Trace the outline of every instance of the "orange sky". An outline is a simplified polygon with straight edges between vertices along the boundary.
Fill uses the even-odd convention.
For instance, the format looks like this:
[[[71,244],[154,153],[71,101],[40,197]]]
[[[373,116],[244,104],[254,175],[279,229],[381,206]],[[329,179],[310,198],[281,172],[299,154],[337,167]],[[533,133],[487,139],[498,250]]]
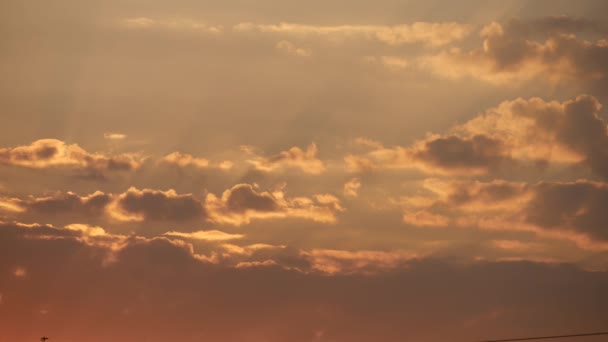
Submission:
[[[43,334],[58,342],[83,341],[351,342],[364,341],[459,342],[533,335],[553,335],[606,330],[608,274],[608,50],[607,4],[602,0],[411,1],[319,1],[62,0],[43,2],[25,0],[0,3],[0,342],[37,341]]]

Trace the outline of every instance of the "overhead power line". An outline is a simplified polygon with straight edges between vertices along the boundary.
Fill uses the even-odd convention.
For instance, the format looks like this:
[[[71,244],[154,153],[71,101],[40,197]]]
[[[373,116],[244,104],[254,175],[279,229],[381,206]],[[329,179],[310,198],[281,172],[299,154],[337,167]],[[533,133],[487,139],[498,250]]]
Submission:
[[[505,342],[524,341],[535,340],[552,339],[567,338],[582,337],[593,336],[608,335],[608,332],[599,332],[595,333],[587,333],[581,334],[563,335],[549,336],[537,337],[527,337],[523,338],[505,339],[493,340],[489,340],[479,341],[482,342]]]

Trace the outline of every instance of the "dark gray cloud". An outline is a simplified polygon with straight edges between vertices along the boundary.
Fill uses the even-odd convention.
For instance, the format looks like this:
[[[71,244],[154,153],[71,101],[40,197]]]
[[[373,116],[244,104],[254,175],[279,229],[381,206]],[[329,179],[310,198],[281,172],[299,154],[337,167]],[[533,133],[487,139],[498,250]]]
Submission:
[[[534,187],[534,198],[524,206],[525,219],[531,223],[550,229],[573,229],[588,234],[595,239],[608,241],[608,212],[606,208],[608,201],[608,187],[604,184],[579,181],[574,183],[541,183]]]
[[[143,158],[133,154],[125,154],[107,155],[99,153],[92,153],[85,150],[76,144],[68,144],[63,141],[56,139],[41,139],[33,142],[29,145],[20,146],[9,148],[0,148],[0,165],[15,166],[37,169],[62,168],[74,170],[78,172],[76,176],[82,179],[98,180],[102,180],[106,178],[105,174],[108,172],[119,171],[133,171],[139,168],[143,162]]]
[[[191,194],[185,194],[181,195],[172,190],[166,191],[153,190],[149,189],[140,190],[133,188],[118,196],[116,204],[118,209],[126,214],[127,217],[134,217],[138,220],[159,220],[184,221],[198,219],[203,219],[206,215],[206,211],[201,201],[196,198]]]
[[[68,193],[58,194],[54,196],[23,200],[18,203],[30,212],[49,215],[66,214],[74,214],[90,216],[98,216],[103,215],[105,208],[111,201],[111,196],[100,192],[96,192],[88,196],[82,197],[69,191]]]
[[[275,211],[279,210],[279,206],[276,201],[276,200],[270,193],[264,192],[261,193],[256,191],[250,184],[240,184],[229,190],[226,201],[226,206],[230,211],[239,212],[244,212],[248,210],[259,211]]]
[[[437,167],[448,170],[453,169],[477,169],[490,170],[498,168],[502,164],[510,160],[506,149],[501,141],[484,135],[477,135],[470,138],[465,138],[454,136],[440,137],[425,141],[424,148],[420,151],[415,152],[414,157]]]
[[[505,24],[493,23],[484,27],[481,33],[484,47],[464,52],[459,49],[445,52],[424,60],[423,64],[432,67],[438,75],[457,78],[467,76],[501,84],[512,84],[518,81],[536,79],[567,86],[574,84],[587,90],[604,91],[608,83],[608,68],[604,62],[608,57],[608,44],[606,40],[607,28],[598,22],[580,18],[563,16],[526,20],[511,20]]]

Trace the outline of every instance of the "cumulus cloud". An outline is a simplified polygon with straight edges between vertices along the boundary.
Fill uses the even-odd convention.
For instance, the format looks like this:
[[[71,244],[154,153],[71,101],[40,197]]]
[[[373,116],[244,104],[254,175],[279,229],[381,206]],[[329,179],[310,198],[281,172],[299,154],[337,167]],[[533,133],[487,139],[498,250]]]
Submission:
[[[13,198],[0,198],[0,211],[11,217],[41,217],[59,219],[62,223],[69,219],[84,218],[91,220],[107,219],[111,222],[194,222],[225,223],[237,225],[247,224],[253,219],[298,218],[319,222],[332,223],[337,222],[336,214],[345,210],[338,198],[330,194],[317,194],[310,197],[286,197],[284,190],[260,191],[256,185],[239,184],[227,190],[219,197],[210,193],[202,200],[191,194],[179,194],[174,190],[140,189],[133,187],[122,193],[108,194],[98,191],[89,195],[83,196],[70,192],[64,193],[58,192],[47,197]],[[166,234],[187,238],[203,240],[221,239],[220,231],[202,231],[191,233],[170,232]],[[240,236],[235,234],[223,236],[227,239]]]
[[[35,213],[51,215],[64,214],[74,214],[88,216],[98,216],[104,213],[105,207],[111,202],[111,196],[102,192],[98,191],[94,193],[86,196],[80,196],[72,192],[62,193],[57,193],[51,196],[35,198],[30,198],[23,200],[13,199],[14,203],[18,204],[23,210],[31,213]]]
[[[599,115],[601,105],[593,96],[583,95],[563,102],[547,101],[539,98],[521,99],[506,101],[463,124],[454,127],[445,135],[431,134],[409,146],[385,147],[378,143],[365,145],[372,149],[367,154],[350,155],[345,158],[347,168],[352,171],[368,171],[380,168],[415,168],[427,173],[452,174],[485,174],[513,165],[517,162],[528,163],[586,164],[594,172],[603,177],[608,177],[608,125]]]
[[[59,218],[63,216],[70,217],[78,216],[91,219],[106,217],[116,220],[126,222],[159,221],[185,221],[197,219],[205,220],[205,209],[202,202],[190,194],[178,194],[173,190],[166,191],[147,189],[140,190],[133,187],[123,193],[115,194],[108,194],[98,191],[90,195],[82,196],[72,192],[62,193],[58,192],[50,196],[36,198],[32,197],[24,199],[12,198],[1,200],[6,205],[0,207],[9,207],[7,203],[17,208],[11,211],[15,214],[24,216],[37,215]]]
[[[501,142],[486,135],[481,134],[469,137],[458,136],[453,134],[443,136],[437,135],[430,135],[425,139],[421,140],[410,146],[404,147],[400,146],[388,148],[381,145],[364,155],[347,155],[345,159],[347,169],[352,172],[366,172],[384,168],[407,169],[417,169],[427,173],[450,174],[483,174],[496,169],[502,165],[512,162],[509,152]]]
[[[486,182],[472,181],[452,181],[428,180],[423,184],[430,194],[425,201],[415,200],[402,202],[405,208],[404,220],[407,224],[420,227],[476,227],[489,230],[520,231],[532,232],[541,237],[569,240],[584,249],[595,250],[608,250],[608,232],[606,228],[608,216],[603,208],[608,198],[608,188],[607,184],[588,181],[525,183],[501,181]]]
[[[608,201],[608,185],[604,183],[597,183],[584,181],[569,183],[540,183],[534,187],[534,195],[524,208],[525,221],[546,229],[568,229],[582,232],[598,240],[608,242],[608,214],[604,207]]]
[[[605,82],[608,76],[608,69],[604,61],[608,58],[608,42],[604,39],[590,41],[579,38],[574,34],[581,32],[591,32],[597,34],[605,34],[596,23],[583,19],[561,16],[526,21],[514,19],[505,25],[494,22],[482,29],[483,47],[475,50],[465,51],[455,48],[436,55],[424,57],[421,64],[434,70],[436,74],[444,77],[459,78],[467,76],[498,84],[534,79],[539,79],[554,83],[562,82],[573,82],[587,84],[595,82]]]
[[[117,196],[109,208],[109,212],[112,217],[120,221],[133,221],[137,222],[150,220],[155,221],[185,221],[197,219],[204,219],[206,215],[206,211],[201,201],[196,198],[191,194],[177,194],[174,190],[160,191],[162,190],[145,189],[141,190],[132,187],[128,191]]]
[[[502,141],[509,149],[514,158],[525,160],[539,160],[571,163],[582,162],[586,164],[597,174],[604,177],[608,177],[608,134],[607,123],[598,115],[602,105],[592,96],[582,95],[572,100],[568,100],[561,103],[534,98],[528,100],[520,99],[505,102],[496,108],[488,111],[484,114],[455,129],[465,135],[482,134],[488,134],[494,139]]]
[[[76,144],[68,144],[62,141],[55,139],[41,139],[27,145],[10,148],[0,148],[0,164],[39,169],[55,167],[63,167],[81,170],[91,172],[116,171],[129,171],[139,168],[144,159],[134,154],[123,154],[111,156],[99,153],[91,153],[86,151]]]
[[[260,191],[254,186],[249,184],[239,184],[226,191],[219,197],[208,193],[206,200],[206,205],[209,211],[210,221],[238,225],[249,223],[252,219],[293,218],[309,219],[314,221],[331,223],[336,222],[336,213],[344,210],[336,197],[326,194],[317,195],[312,198],[304,197],[286,197],[282,190],[277,190],[272,192]]]
[[[78,242],[90,247],[99,248],[103,257],[103,262],[110,262],[113,257],[113,253],[119,250],[125,246],[129,238],[125,235],[108,233],[104,228],[87,224],[69,224],[62,228],[56,227],[52,225],[34,223],[28,224],[17,222],[4,222],[0,221],[0,234],[9,239],[39,240],[41,244],[45,241],[61,241],[59,240]]]
[[[412,24],[406,24],[389,26],[379,25],[345,25],[331,26],[311,25],[292,23],[268,24],[257,24],[246,22],[235,26],[233,30],[237,32],[256,32],[296,36],[319,36],[334,40],[355,39],[373,39],[394,46],[406,44],[421,43],[430,46],[443,46],[463,39],[470,33],[471,29],[469,25],[452,22],[441,23],[423,22],[416,22]]]
[[[253,157],[247,160],[255,169],[266,172],[270,172],[282,170],[286,168],[294,168],[299,169],[306,173],[313,174],[320,174],[324,172],[326,168],[323,162],[317,158],[318,150],[316,144],[312,143],[305,151],[298,147],[293,147],[286,151],[284,151],[272,156],[263,156],[257,155],[253,148],[244,145],[241,149]]]

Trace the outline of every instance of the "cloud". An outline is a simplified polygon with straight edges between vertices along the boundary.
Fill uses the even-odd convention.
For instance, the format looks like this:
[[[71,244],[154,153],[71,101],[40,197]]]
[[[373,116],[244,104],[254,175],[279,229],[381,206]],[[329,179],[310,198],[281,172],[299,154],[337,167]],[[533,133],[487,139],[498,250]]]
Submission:
[[[67,340],[80,340],[88,336],[95,336],[94,341],[130,339],[145,335],[152,341],[197,339],[236,341],[247,339],[273,342],[286,341],[311,341],[322,326],[325,337],[338,341],[407,340],[443,341],[446,335],[458,340],[480,340],[496,336],[496,331],[504,331],[523,336],[535,335],[525,323],[542,315],[549,329],[560,326],[561,322],[582,319],[590,328],[603,325],[608,309],[596,303],[605,301],[606,272],[587,272],[568,265],[521,262],[478,262],[468,265],[456,264],[443,260],[413,259],[405,252],[317,250],[299,258],[316,260],[308,267],[319,267],[323,270],[308,269],[304,272],[282,269],[272,263],[282,263],[279,259],[244,261],[237,268],[203,261],[190,244],[165,238],[145,239],[129,239],[126,245],[116,252],[113,262],[106,262],[105,247],[91,246],[73,238],[55,239],[34,238],[32,234],[45,235],[44,230],[68,231],[41,226],[28,228],[14,224],[1,224],[0,229],[0,271],[0,283],[4,284],[2,291],[2,309],[11,312],[11,328],[3,330],[3,337],[19,341],[29,339],[28,326],[48,323],[48,336],[62,336]],[[18,266],[28,270],[25,278],[17,279],[13,273]],[[68,332],[59,323],[67,321],[73,323]],[[500,311],[499,319],[492,319],[488,313]],[[107,322],[117,322],[113,329],[107,329]],[[444,327],[439,335],[434,329],[438,324]],[[428,309],[431,304],[440,306],[441,310]],[[375,264],[385,271],[373,272]],[[363,320],[362,329],[353,330]],[[358,266],[367,272],[354,272]],[[480,317],[487,317],[480,323],[475,323]],[[398,324],[405,319],[412,324]],[[39,315],[40,310],[46,310],[46,315]],[[91,291],[91,284],[95,284],[96,291]]]
[[[223,27],[218,25],[211,25],[194,20],[182,18],[166,19],[157,19],[146,17],[134,17],[121,20],[121,26],[131,29],[160,29],[181,32],[195,32],[210,34],[218,34],[223,32]]]
[[[487,230],[520,231],[532,232],[541,237],[571,241],[582,249],[602,251],[608,249],[608,232],[606,228],[608,216],[603,208],[608,198],[608,184],[582,180],[574,182],[544,182],[532,184],[502,181],[485,182],[473,181],[451,181],[429,180],[424,183],[425,188],[430,191],[426,201],[402,201],[405,209],[404,222],[410,225],[421,227],[475,227]]]
[[[336,213],[344,210],[337,198],[331,195],[317,195],[313,198],[303,197],[285,197],[285,193],[281,190],[270,192],[262,192],[250,184],[239,184],[224,192],[220,198],[212,194],[207,194],[206,205],[209,211],[210,221],[220,223],[225,223],[237,225],[247,224],[253,219],[301,218],[319,222],[332,223],[336,222]]]
[[[573,230],[587,234],[594,239],[608,242],[608,214],[605,208],[608,198],[608,185],[604,183],[597,183],[585,181],[579,181],[571,183],[541,183],[534,187],[534,196],[527,204],[524,209],[525,222],[547,229],[564,229]]]
[[[461,170],[464,172],[481,170],[479,171],[486,172],[490,169],[494,169],[510,159],[506,153],[504,147],[500,141],[484,135],[476,135],[469,138],[465,138],[451,135],[453,136],[439,137],[431,138],[423,143],[422,146],[413,152],[413,160],[422,161],[424,164],[444,170]]]
[[[534,98],[526,100],[522,99],[504,102],[497,107],[455,129],[467,135],[479,134],[484,133],[503,142],[509,149],[513,157],[522,160],[538,160],[571,163],[581,162],[586,164],[597,174],[603,177],[608,177],[608,134],[607,123],[598,115],[602,105],[593,96],[581,95],[572,100],[568,100],[561,103]]]
[[[435,214],[425,211],[417,211],[415,212],[405,212],[402,218],[403,222],[414,226],[423,227],[446,227],[450,225],[450,220],[448,217],[437,214]]]
[[[513,20],[504,25],[495,22],[483,28],[481,35],[484,47],[466,52],[456,48],[423,58],[422,65],[431,69],[439,76],[451,78],[471,77],[497,84],[504,84],[535,79],[540,79],[551,83],[570,82],[581,84],[605,83],[608,76],[608,68],[604,62],[608,57],[608,42],[604,39],[593,41],[576,38],[575,33],[587,31],[594,33],[605,34],[596,23],[583,19],[561,16],[527,21]]]
[[[583,95],[563,102],[548,101],[538,98],[518,99],[501,103],[498,107],[490,109],[463,124],[455,126],[447,133],[442,135],[431,134],[409,146],[388,148],[376,143],[372,146],[366,145],[372,150],[365,154],[349,155],[344,159],[349,170],[358,172],[386,168],[402,168],[417,169],[427,173],[444,174],[469,174],[474,175],[487,174],[519,164],[545,164],[549,163],[570,165],[585,164],[594,172],[604,178],[608,178],[608,126],[606,121],[599,116],[601,105],[593,96]]]
[[[399,146],[392,148],[378,147],[363,155],[346,155],[345,160],[347,170],[354,172],[368,172],[377,169],[417,169],[426,173],[437,174],[484,174],[496,169],[503,165],[512,162],[509,152],[501,142],[486,135],[481,134],[469,137],[464,137],[451,134],[445,136],[437,135],[429,135],[426,139],[420,140],[410,146],[404,147]]]
[[[127,138],[127,136],[126,134],[118,133],[104,133],[104,138],[108,140],[123,140]]]
[[[202,201],[192,194],[178,194],[173,188],[166,191],[151,189],[140,189],[133,187],[122,193],[108,194],[98,191],[90,195],[82,196],[72,192],[62,193],[58,192],[50,196],[36,198],[32,197],[24,199],[16,198],[0,198],[0,210],[9,217],[40,217],[58,219],[60,223],[72,219],[83,219],[92,220],[107,219],[109,223],[124,222],[193,222],[224,223],[238,225],[247,224],[253,219],[297,218],[328,223],[336,222],[336,214],[345,210],[338,198],[330,194],[317,194],[310,197],[286,197],[283,190],[276,190],[272,192],[259,191],[257,187],[249,184],[238,184],[223,192],[221,198],[209,193]],[[181,236],[196,239],[203,239],[204,234],[215,234],[217,231],[189,233]]]
[[[160,190],[146,189],[140,190],[136,188],[132,187],[128,191],[117,196],[109,208],[109,214],[115,219],[122,221],[185,221],[206,218],[206,211],[202,202],[196,198],[191,194],[178,194],[173,190],[162,191]]]
[[[308,252],[303,252],[303,256],[307,258],[311,263],[312,269],[323,273],[332,274],[347,274],[355,272],[358,273],[374,273],[399,268],[406,267],[407,263],[418,258],[417,254],[404,252],[361,251],[328,250],[322,249],[316,249]]]
[[[318,175],[324,172],[326,168],[323,162],[317,158],[318,148],[313,142],[305,151],[297,147],[293,147],[286,151],[283,151],[275,155],[266,157],[257,155],[251,147],[243,146],[242,149],[243,150],[254,157],[246,161],[259,171],[270,172],[279,171],[288,168],[294,168],[299,169],[305,173]]]
[[[241,239],[246,236],[242,234],[231,234],[227,233],[217,230],[210,230],[206,231],[198,231],[190,233],[186,233],[175,231],[171,231],[163,234],[170,237],[179,237],[188,239],[208,241],[225,241]]]
[[[107,218],[124,222],[163,221],[173,221],[180,222],[198,219],[202,221],[206,218],[203,203],[191,194],[178,194],[173,190],[166,191],[147,189],[140,190],[133,187],[123,193],[117,194],[106,194],[99,191],[84,197],[71,192],[54,194],[46,197],[22,199],[12,199],[4,200],[0,203],[10,203],[20,210],[13,211],[22,217],[34,215],[57,218],[83,217],[88,219]]]
[[[276,49],[287,55],[298,57],[308,57],[312,56],[312,51],[309,49],[298,47],[293,43],[289,41],[284,40],[280,41],[276,44]]]
[[[189,167],[193,167],[201,169],[211,168],[215,168],[223,170],[230,170],[234,165],[234,163],[230,161],[223,161],[219,163],[215,164],[210,163],[209,159],[195,157],[189,154],[185,154],[180,152],[173,152],[161,158],[160,162],[163,163],[183,168]]]
[[[352,197],[357,197],[361,186],[361,182],[359,178],[353,178],[344,184],[343,191],[345,196]]]
[[[256,244],[245,246],[239,246],[231,244],[224,244],[220,246],[226,251],[222,254],[225,256],[246,256],[251,257],[255,253],[260,251],[269,250],[271,251],[285,248],[285,246],[278,246],[266,244]],[[273,261],[274,266],[279,264]],[[261,262],[263,264],[268,260]],[[240,265],[244,262],[239,262]],[[258,262],[254,261],[254,263],[260,263]],[[237,263],[236,267],[239,267]]]
[[[0,164],[38,169],[42,169],[56,167],[62,167],[76,169],[91,172],[116,171],[127,171],[134,170],[140,167],[144,159],[133,154],[123,154],[112,156],[105,155],[100,153],[91,153],[84,150],[76,144],[67,144],[62,141],[54,139],[43,139],[35,141],[29,145],[20,146],[12,148],[0,148]]]
[[[102,215],[106,207],[111,201],[111,196],[102,192],[98,191],[87,196],[80,196],[72,192],[54,194],[53,196],[34,198],[23,200],[13,199],[21,208],[29,213],[36,213],[49,215],[66,214],[74,214],[88,216],[97,216]]]
[[[233,30],[237,32],[255,32],[294,36],[319,36],[334,40],[355,39],[373,39],[394,46],[406,44],[422,43],[429,46],[443,46],[463,39],[471,32],[471,26],[452,22],[441,23],[421,22],[391,26],[377,25],[345,25],[331,26],[311,25],[292,23],[282,23],[273,25],[244,22],[234,26]]]
[[[193,166],[199,168],[207,168],[209,165],[209,160],[202,158],[196,158],[189,154],[183,154],[179,152],[174,152],[164,156],[161,160],[161,162],[175,165],[181,167]]]

